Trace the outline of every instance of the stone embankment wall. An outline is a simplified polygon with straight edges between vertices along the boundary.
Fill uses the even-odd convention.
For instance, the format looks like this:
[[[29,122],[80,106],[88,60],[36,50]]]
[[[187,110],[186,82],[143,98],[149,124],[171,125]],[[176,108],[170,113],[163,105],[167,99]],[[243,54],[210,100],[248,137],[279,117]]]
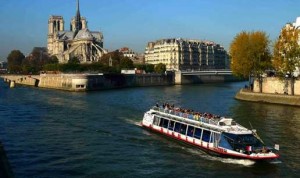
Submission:
[[[263,77],[262,88],[262,93],[279,94],[286,94],[290,95],[291,93],[291,83],[290,79],[286,80],[282,80],[278,78],[272,77],[265,77],[264,79]],[[294,85],[294,95],[300,95],[300,80],[295,80]],[[258,80],[255,80],[253,86],[253,92],[260,92],[259,88],[259,84]]]
[[[287,105],[300,106],[300,96],[296,96],[277,94],[258,93],[257,93],[250,91],[246,89],[242,89],[236,94],[235,98],[240,100],[251,101],[268,103],[281,104]]]
[[[33,86],[37,87],[39,83],[40,77],[39,75],[2,75],[1,77],[3,78],[5,82],[7,82],[11,84],[13,82],[15,84],[20,84],[24,85]]]
[[[2,76],[6,82],[14,83],[18,84],[34,86],[38,87],[55,89],[73,91],[80,91],[101,90],[119,88],[132,87],[151,86],[170,85],[174,85],[174,75],[147,74],[132,75],[114,74],[42,74],[37,76],[11,75]],[[15,87],[13,86],[10,84],[11,87]]]

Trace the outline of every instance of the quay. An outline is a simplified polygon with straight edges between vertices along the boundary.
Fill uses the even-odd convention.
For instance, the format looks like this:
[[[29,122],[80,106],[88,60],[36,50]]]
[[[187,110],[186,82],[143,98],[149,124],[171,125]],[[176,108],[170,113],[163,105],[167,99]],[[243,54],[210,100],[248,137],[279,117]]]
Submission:
[[[167,72],[164,74],[101,74],[103,73],[95,74],[51,74],[29,75],[2,75],[3,80],[9,84],[10,88],[13,88],[17,85],[24,85],[36,87],[62,90],[71,91],[85,91],[102,90],[119,88],[136,87],[157,86],[180,85],[191,84],[214,83],[221,83],[228,82],[241,81],[232,75],[231,71],[225,70],[218,71],[214,70],[210,70],[208,71],[187,71]]]
[[[71,91],[85,91],[102,90],[119,88],[134,87],[155,86],[168,85],[172,85],[174,84],[172,75],[149,74],[137,75],[109,74],[99,74],[51,74],[29,75],[2,75],[3,80],[9,84],[10,88],[14,88],[16,84],[17,85],[25,85],[35,87],[54,89],[60,90]]]
[[[236,94],[235,98],[239,100],[249,101],[256,102],[269,103],[287,105],[296,106],[300,106],[300,96],[296,96],[280,94],[265,93],[261,93],[253,92],[247,89],[242,89]]]
[[[294,84],[294,94],[292,94],[291,87],[291,81],[289,80],[283,80],[279,78],[273,77],[264,77],[262,81],[261,92],[260,91],[260,85],[258,80],[256,78],[254,81],[252,90],[251,90],[244,88],[239,91],[236,95],[235,98],[239,100],[243,100],[247,101],[258,102],[269,103],[286,105],[295,106],[300,106],[300,82],[299,80],[295,80],[293,86]]]

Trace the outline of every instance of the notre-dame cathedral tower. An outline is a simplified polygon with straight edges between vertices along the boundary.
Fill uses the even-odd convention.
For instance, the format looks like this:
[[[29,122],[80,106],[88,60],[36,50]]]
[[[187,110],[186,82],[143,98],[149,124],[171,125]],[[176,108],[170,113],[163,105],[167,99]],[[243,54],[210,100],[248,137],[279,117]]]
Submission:
[[[95,31],[89,31],[87,24],[86,18],[81,16],[80,13],[79,0],[77,0],[77,6],[76,15],[72,19],[70,25],[70,31],[65,31],[64,27],[64,20],[62,16],[57,16],[51,15],[48,21],[48,42],[47,47],[49,55],[54,55],[58,58],[60,63],[67,63],[70,58],[76,57],[83,63],[89,63],[100,60],[100,57],[107,52],[103,47],[103,36],[101,32]]]

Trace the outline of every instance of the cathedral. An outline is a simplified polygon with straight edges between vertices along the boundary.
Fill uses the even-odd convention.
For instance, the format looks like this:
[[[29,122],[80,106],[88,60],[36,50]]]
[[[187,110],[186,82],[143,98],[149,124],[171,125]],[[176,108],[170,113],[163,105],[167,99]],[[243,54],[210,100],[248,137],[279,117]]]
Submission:
[[[47,47],[49,55],[53,55],[57,57],[60,63],[67,63],[71,59],[75,57],[79,59],[81,63],[89,63],[99,61],[101,56],[107,52],[103,47],[103,34],[98,31],[90,31],[87,26],[86,18],[80,15],[79,0],[77,0],[77,8],[75,17],[72,18],[70,25],[70,31],[64,31],[64,20],[62,16],[51,16],[48,21],[48,38]]]

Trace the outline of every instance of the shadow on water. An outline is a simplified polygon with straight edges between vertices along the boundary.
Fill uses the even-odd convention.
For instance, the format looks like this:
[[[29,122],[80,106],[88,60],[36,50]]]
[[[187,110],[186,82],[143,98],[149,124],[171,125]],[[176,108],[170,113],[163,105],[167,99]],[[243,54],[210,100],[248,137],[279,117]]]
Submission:
[[[255,169],[252,171],[259,173],[276,171],[278,166],[282,167],[281,174],[286,175],[291,174],[295,174],[295,175],[299,173],[300,159],[299,151],[300,139],[300,111],[299,107],[288,106],[271,104],[264,103],[246,102],[241,101],[232,106],[230,109],[233,114],[232,117],[237,120],[237,122],[251,129],[250,123],[264,141],[266,145],[272,147],[276,144],[280,144],[280,149],[278,153],[280,154],[280,158],[278,160],[279,165],[275,163],[273,164],[264,164],[260,163],[255,165]]]
[[[14,177],[13,172],[10,165],[6,155],[5,151],[1,142],[0,140],[0,177],[3,178],[12,178]]]

